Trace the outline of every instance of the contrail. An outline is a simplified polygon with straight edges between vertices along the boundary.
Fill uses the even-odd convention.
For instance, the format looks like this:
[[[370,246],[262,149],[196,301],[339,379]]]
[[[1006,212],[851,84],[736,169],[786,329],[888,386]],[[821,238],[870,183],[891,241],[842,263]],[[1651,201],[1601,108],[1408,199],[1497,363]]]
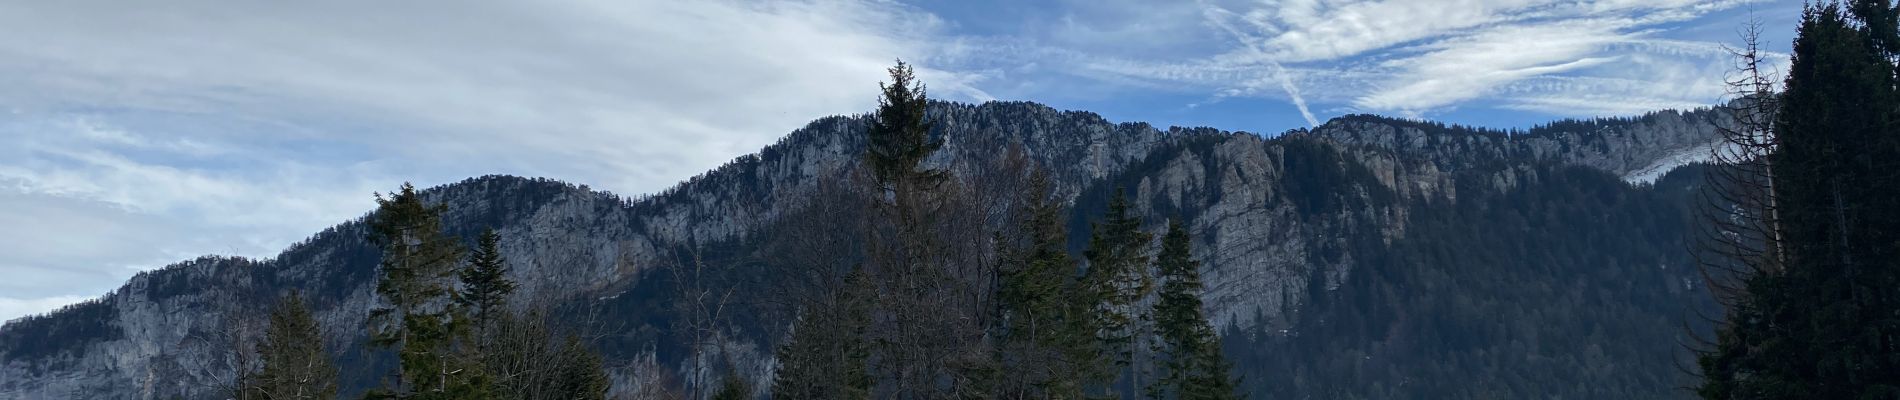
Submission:
[[[1311,113],[1306,102],[1301,94],[1299,89],[1290,77],[1286,72],[1285,68],[1278,63],[1273,61],[1267,61],[1282,88],[1287,94],[1302,116],[1308,123],[1310,127],[1317,127],[1318,123],[1313,113]]]
[[[1310,127],[1317,127],[1318,123],[1316,118],[1311,112],[1298,87],[1294,83],[1281,64],[1271,59],[1256,37],[1241,31],[1229,24],[1218,16],[1236,16],[1237,14],[1219,7],[1209,5],[1202,1],[1197,1],[1203,8],[1206,19],[1218,28],[1232,35],[1251,53],[1261,62],[1265,62],[1279,83]]]

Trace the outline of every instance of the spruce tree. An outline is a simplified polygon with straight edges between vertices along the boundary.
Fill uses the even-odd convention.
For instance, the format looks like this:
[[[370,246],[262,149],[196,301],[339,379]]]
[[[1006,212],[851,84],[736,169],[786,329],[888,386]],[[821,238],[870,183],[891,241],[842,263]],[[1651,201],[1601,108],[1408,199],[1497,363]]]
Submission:
[[[962,210],[954,209],[956,189],[947,171],[925,165],[925,161],[943,146],[941,140],[932,138],[926,91],[910,66],[901,61],[889,70],[891,81],[881,85],[880,105],[866,134],[865,166],[876,185],[871,210],[875,216],[866,233],[865,269],[875,283],[877,324],[872,327],[868,338],[873,350],[872,363],[878,385],[874,397],[927,398],[960,396],[979,391],[991,369],[985,348],[983,316],[991,306],[977,304],[988,287],[966,272],[975,269],[960,258],[960,234],[969,233],[946,217]]]
[[[1719,327],[1714,347],[1700,356],[1699,363],[1704,380],[1697,392],[1708,399],[1850,398],[1900,398],[1900,312],[1900,235],[1900,214],[1892,201],[1900,194],[1900,137],[1894,129],[1900,99],[1895,90],[1896,31],[1894,7],[1886,0],[1859,0],[1850,2],[1811,4],[1804,10],[1774,127],[1778,147],[1770,156],[1775,169],[1772,177],[1785,269],[1756,272],[1739,278],[1744,292],[1730,301],[1725,323]]]
[[[1153,290],[1153,281],[1149,274],[1147,249],[1153,235],[1142,231],[1140,218],[1130,213],[1128,201],[1123,189],[1118,188],[1109,203],[1107,213],[1093,227],[1091,239],[1084,254],[1088,261],[1088,268],[1073,299],[1079,301],[1093,320],[1081,329],[1093,329],[1098,338],[1096,355],[1093,360],[1083,361],[1086,376],[1099,387],[1113,382],[1116,371],[1105,367],[1129,367],[1134,386],[1138,371],[1134,371],[1134,352],[1147,311],[1138,308],[1138,303]]]
[[[324,345],[324,338],[320,328],[299,294],[294,291],[282,299],[270,315],[265,335],[257,344],[257,353],[262,368],[246,381],[248,398],[275,400],[320,399],[333,399],[338,389],[338,371]]]
[[[384,250],[376,291],[383,303],[370,312],[368,324],[372,332],[371,346],[396,350],[399,363],[394,382],[385,382],[388,386],[371,391],[366,398],[443,399],[479,397],[484,388],[477,377],[467,373],[475,363],[463,356],[458,340],[467,337],[449,286],[462,253],[461,248],[441,230],[441,215],[445,207],[425,204],[412,185],[404,183],[398,192],[386,198],[378,194],[379,208],[370,223],[370,240]]]
[[[889,84],[879,83],[882,92],[873,123],[867,134],[866,162],[877,181],[888,190],[904,193],[925,190],[943,181],[948,175],[942,170],[921,168],[923,161],[943,146],[943,141],[930,138],[931,124],[927,117],[928,97],[925,85],[916,81],[913,69],[900,59],[896,65],[888,70],[891,80]],[[899,197],[898,202],[907,201]]]
[[[1229,376],[1230,364],[1225,360],[1220,347],[1220,340],[1204,315],[1200,295],[1202,284],[1198,271],[1199,263],[1191,258],[1190,235],[1177,219],[1171,222],[1156,260],[1162,285],[1154,312],[1159,341],[1154,346],[1154,352],[1163,371],[1159,379],[1147,388],[1150,397],[1160,399],[1238,399],[1237,384]]]
[[[462,308],[472,316],[473,325],[480,331],[492,325],[497,314],[505,312],[507,299],[517,285],[506,277],[508,269],[499,248],[500,235],[491,228],[482,233],[475,248],[469,256],[469,265],[459,271],[458,277],[462,285],[462,290],[457,301]]]
[[[1014,240],[999,238],[998,338],[997,361],[1003,372],[1000,398],[1079,398],[1082,393],[1081,367],[1075,360],[1089,359],[1095,339],[1093,332],[1078,332],[1070,320],[1084,315],[1073,313],[1069,303],[1077,287],[1074,275],[1077,266],[1064,247],[1067,236],[1062,224],[1065,209],[1049,196],[1047,176],[1040,173],[1032,176],[1031,188],[1018,229],[1021,237]]]

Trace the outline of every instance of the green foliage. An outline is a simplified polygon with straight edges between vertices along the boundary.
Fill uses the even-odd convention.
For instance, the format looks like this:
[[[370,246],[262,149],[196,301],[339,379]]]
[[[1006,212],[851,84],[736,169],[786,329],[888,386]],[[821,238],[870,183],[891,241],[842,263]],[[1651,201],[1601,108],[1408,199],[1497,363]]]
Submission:
[[[997,346],[996,352],[1001,373],[997,390],[1001,398],[1078,398],[1082,397],[1084,367],[1079,360],[1094,360],[1097,345],[1092,323],[1078,323],[1080,319],[1093,317],[1072,300],[1079,285],[1075,278],[1076,264],[1064,248],[1068,236],[1061,223],[1066,210],[1049,196],[1047,177],[1036,174],[1014,239],[998,236],[999,271]]]
[[[375,398],[479,398],[485,387],[473,361],[461,356],[464,349],[458,342],[467,338],[449,287],[449,280],[461,258],[462,249],[441,230],[442,205],[425,205],[413,186],[405,183],[398,192],[387,198],[378,195],[379,208],[371,224],[371,240],[385,250],[376,289],[384,304],[371,311],[369,325],[372,331],[371,344],[383,348],[396,348],[400,366],[394,384],[368,394]]]
[[[468,267],[461,269],[457,275],[462,285],[462,290],[457,300],[458,305],[472,314],[474,324],[478,329],[488,327],[493,321],[497,313],[507,312],[506,305],[507,298],[517,285],[506,277],[507,270],[504,257],[500,254],[499,245],[500,235],[491,228],[483,232],[479,238],[477,247],[470,254]]]
[[[456,302],[470,319],[474,349],[460,348],[465,353],[473,351],[473,357],[480,361],[480,369],[470,369],[470,374],[481,374],[490,391],[504,398],[516,399],[561,398],[598,398],[605,390],[605,377],[600,356],[586,349],[576,336],[563,343],[553,343],[554,333],[544,325],[540,315],[515,316],[507,308],[508,298],[517,285],[507,278],[506,260],[499,248],[500,235],[491,228],[479,235],[477,246],[469,257],[469,265],[457,272],[461,285]]]
[[[1314,140],[1287,139],[1279,141],[1285,173],[1281,179],[1285,189],[1285,195],[1303,216],[1335,214],[1351,210],[1362,209],[1376,203],[1390,203],[1394,197],[1386,186],[1377,184],[1363,185],[1343,184],[1353,182],[1376,182],[1373,174],[1362,164],[1348,160],[1342,152],[1330,145]]]
[[[1896,9],[1886,0],[1809,4],[1802,16],[1774,130],[1778,146],[1772,155],[1774,195],[1785,268],[1740,277],[1745,292],[1734,299],[1715,344],[1698,360],[1704,380],[1697,392],[1708,399],[1849,398],[1900,398],[1900,313],[1900,244],[1900,209],[1893,206],[1900,193],[1900,136],[1894,128],[1900,117],[1900,92],[1895,91],[1895,59],[1900,57],[1900,32],[1896,32]]]
[[[64,355],[78,354],[88,342],[114,340],[124,337],[124,332],[112,322],[119,317],[118,309],[103,299],[93,299],[65,306],[43,315],[32,315],[5,322],[5,330],[0,330],[0,358],[23,362],[36,361]]]
[[[1159,340],[1154,349],[1164,371],[1159,380],[1148,388],[1149,397],[1160,399],[1238,399],[1236,384],[1229,375],[1230,364],[1223,357],[1219,338],[1203,314],[1201,296],[1202,286],[1198,270],[1200,264],[1192,259],[1190,236],[1178,220],[1171,220],[1156,262],[1163,283],[1154,312]]]
[[[873,123],[867,135],[866,161],[880,183],[894,187],[926,186],[942,181],[946,177],[941,170],[919,170],[918,166],[943,145],[942,141],[930,138],[931,126],[927,116],[928,100],[925,85],[915,81],[914,72],[909,65],[900,60],[889,71],[892,81],[888,84],[879,83],[882,93]]]
[[[1131,213],[1123,190],[1117,190],[1109,203],[1107,212],[1094,227],[1088,248],[1084,254],[1089,263],[1073,299],[1079,302],[1093,317],[1081,331],[1095,331],[1099,335],[1097,355],[1088,360],[1076,360],[1086,366],[1083,373],[1092,383],[1101,384],[1112,380],[1114,370],[1106,370],[1106,366],[1130,366],[1133,362],[1134,344],[1139,338],[1138,327],[1147,316],[1145,311],[1135,305],[1153,290],[1153,281],[1149,274],[1147,248],[1153,236],[1140,230],[1141,218]]]
[[[793,323],[792,336],[778,351],[779,364],[772,387],[773,398],[784,400],[825,399],[869,399],[872,382],[868,369],[870,349],[865,340],[866,331],[869,327],[873,286],[862,269],[854,269],[846,275],[843,289],[834,294],[829,301],[808,306]]]
[[[876,119],[866,136],[865,164],[876,186],[863,189],[873,200],[869,211],[874,215],[864,227],[865,251],[863,267],[873,281],[877,300],[872,314],[878,317],[867,334],[872,350],[871,362],[878,384],[873,397],[926,398],[962,396],[982,391],[992,368],[985,346],[985,317],[991,307],[971,300],[987,299],[990,283],[978,274],[977,251],[962,247],[982,240],[981,225],[967,223],[982,216],[970,202],[963,184],[946,185],[950,176],[945,170],[926,167],[923,162],[942,146],[941,140],[933,139],[923,87],[916,83],[909,66],[901,62],[890,70],[892,82],[885,86]]]
[[[1679,367],[1688,363],[1679,344],[1689,341],[1684,324],[1696,333],[1706,329],[1692,316],[1713,308],[1685,249],[1692,204],[1695,170],[1677,171],[1651,187],[1633,187],[1603,172],[1586,168],[1539,165],[1527,167],[1462,171],[1455,180],[1456,202],[1418,200],[1406,204],[1402,233],[1388,241],[1378,233],[1377,208],[1340,215],[1343,245],[1335,251],[1314,242],[1308,252],[1351,255],[1349,274],[1330,276],[1316,267],[1302,301],[1291,302],[1281,315],[1293,314],[1290,321],[1275,321],[1263,310],[1233,310],[1259,313],[1262,323],[1248,329],[1225,327],[1223,348],[1242,381],[1243,392],[1262,398],[1416,399],[1461,398],[1666,398],[1682,396]],[[1501,189],[1492,183],[1507,173],[1518,185]],[[1336,185],[1358,185],[1366,182],[1342,181]]]
[[[324,336],[299,293],[293,291],[282,300],[270,315],[264,338],[257,343],[256,349],[262,369],[240,380],[250,398],[273,400],[312,399],[330,399],[335,397],[338,389],[338,371],[326,349]]]

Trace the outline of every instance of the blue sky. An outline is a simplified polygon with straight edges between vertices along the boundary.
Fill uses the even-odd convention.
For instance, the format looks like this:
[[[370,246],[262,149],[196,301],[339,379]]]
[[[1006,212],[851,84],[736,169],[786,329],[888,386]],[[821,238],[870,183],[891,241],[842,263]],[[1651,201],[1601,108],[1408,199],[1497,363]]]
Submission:
[[[490,173],[551,177],[627,194],[652,192],[759,147],[815,118],[870,111],[883,67],[898,57],[914,62],[937,98],[962,101],[1025,100],[1100,113],[1112,120],[1276,133],[1347,113],[1375,113],[1495,127],[1522,127],[1556,118],[1627,115],[1658,109],[1695,107],[1719,102],[1736,30],[1752,17],[1765,22],[1765,48],[1785,53],[1800,6],[1798,1],[1688,0],[1272,0],[1128,1],[882,0],[478,2],[301,2],[288,4],[200,0],[153,3],[12,0],[0,21],[0,138],[0,277],[0,320],[38,312],[110,291],[135,272],[206,254],[270,257],[290,242],[374,208],[370,195],[410,180],[425,187]]]

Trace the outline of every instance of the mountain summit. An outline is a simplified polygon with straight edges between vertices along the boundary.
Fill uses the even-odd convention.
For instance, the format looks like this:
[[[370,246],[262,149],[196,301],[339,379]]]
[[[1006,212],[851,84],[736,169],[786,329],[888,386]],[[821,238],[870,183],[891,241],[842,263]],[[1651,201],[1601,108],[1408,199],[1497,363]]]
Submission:
[[[1158,234],[1176,217],[1193,236],[1193,255],[1206,285],[1201,297],[1249,394],[1274,397],[1299,393],[1330,393],[1345,397],[1651,398],[1680,396],[1674,376],[1683,314],[1714,309],[1683,249],[1696,173],[1668,172],[1716,143],[1717,111],[1661,111],[1635,118],[1558,122],[1519,133],[1361,115],[1271,137],[1205,128],[1158,128],[1142,123],[1111,123],[1097,115],[1023,102],[936,103],[927,110],[945,147],[924,162],[968,177],[1005,169],[1014,153],[1047,171],[1054,191],[1071,206],[1070,232],[1085,232],[1117,188],[1125,188],[1144,230]],[[424,199],[447,206],[442,223],[449,234],[463,239],[496,228],[519,296],[546,305],[578,328],[597,334],[592,344],[608,356],[617,394],[631,394],[669,377],[693,385],[712,385],[678,339],[679,269],[715,265],[717,286],[739,289],[737,334],[719,338],[716,348],[761,388],[768,386],[773,349],[784,339],[789,318],[769,307],[776,279],[796,272],[765,258],[776,224],[808,202],[827,180],[848,179],[865,147],[866,116],[820,118],[772,145],[654,195],[627,198],[547,179],[485,176],[425,190]],[[303,293],[341,365],[390,365],[366,352],[359,328],[373,306],[378,252],[361,217],[322,231],[267,260],[206,256],[138,274],[110,295],[0,326],[0,398],[209,398],[230,369],[231,332],[247,329],[232,316],[264,314],[264,306],[292,288]],[[377,382],[378,370],[345,371],[343,394],[350,397]],[[1588,387],[1525,383],[1588,382]],[[1572,373],[1562,381],[1539,374]]]

